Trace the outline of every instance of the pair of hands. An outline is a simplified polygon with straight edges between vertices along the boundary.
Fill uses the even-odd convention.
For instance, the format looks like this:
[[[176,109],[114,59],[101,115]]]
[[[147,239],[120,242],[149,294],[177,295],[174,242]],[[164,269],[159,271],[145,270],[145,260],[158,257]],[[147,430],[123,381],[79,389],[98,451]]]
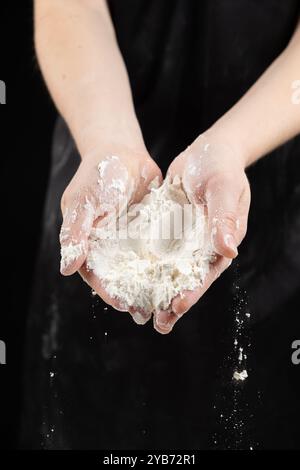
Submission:
[[[216,253],[216,260],[211,266],[203,286],[193,291],[186,291],[184,295],[174,298],[168,310],[156,312],[154,316],[154,328],[159,332],[165,334],[170,332],[177,320],[183,316],[200,298],[238,254],[237,248],[246,234],[248,213],[250,202],[250,191],[244,164],[235,149],[211,132],[207,132],[196,139],[187,149],[174,159],[168,170],[168,174],[171,178],[178,174],[182,179],[184,188],[191,202],[204,205]],[[162,181],[161,170],[146,152],[138,153],[125,150],[116,154],[119,158],[106,163],[106,170],[99,181],[98,165],[102,158],[88,158],[84,159],[74,177],[62,196],[62,211],[64,215],[60,238],[62,250],[61,273],[68,276],[78,271],[83,278],[104,301],[118,310],[122,309],[117,299],[110,298],[101,284],[101,280],[86,268],[85,262],[88,248],[88,239],[91,229],[98,222],[100,205],[117,202],[118,192],[107,194],[106,189],[113,179],[121,179],[126,188],[124,200],[124,204],[139,202],[148,191],[149,184],[156,176]],[[142,313],[130,308],[129,312],[133,317]],[[107,157],[103,154],[102,161]],[[70,255],[70,246],[73,247]]]

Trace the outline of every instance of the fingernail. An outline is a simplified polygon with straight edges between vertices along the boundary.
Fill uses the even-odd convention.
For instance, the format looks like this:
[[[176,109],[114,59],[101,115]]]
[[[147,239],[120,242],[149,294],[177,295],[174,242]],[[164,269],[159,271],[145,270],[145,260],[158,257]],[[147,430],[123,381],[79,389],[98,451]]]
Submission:
[[[167,311],[160,311],[156,313],[155,318],[156,323],[158,327],[164,328],[168,327],[170,313]]]
[[[168,321],[169,313],[167,312],[157,312],[155,316],[155,320],[157,325],[162,327],[166,327],[168,325]]]
[[[172,307],[172,311],[174,315],[175,315],[177,319],[179,319],[189,310],[188,308],[185,310],[180,309],[178,313],[177,306],[178,305],[174,302],[173,301]]]
[[[135,323],[139,325],[143,325],[146,324],[151,317],[151,314],[147,315],[144,315],[140,312],[136,311],[134,312],[130,312],[133,319]]]
[[[224,241],[225,245],[233,251],[236,257],[238,255],[238,251],[236,245],[236,243],[233,236],[230,234],[226,234],[224,237]]]

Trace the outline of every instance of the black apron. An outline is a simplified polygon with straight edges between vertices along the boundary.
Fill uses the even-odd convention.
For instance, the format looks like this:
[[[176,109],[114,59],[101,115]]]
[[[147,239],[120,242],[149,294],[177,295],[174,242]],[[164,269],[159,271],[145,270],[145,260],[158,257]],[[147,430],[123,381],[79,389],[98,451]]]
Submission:
[[[115,311],[91,295],[91,290],[77,274],[66,278],[59,274],[59,232],[61,223],[60,200],[62,193],[78,167],[80,159],[71,136],[63,120],[59,117],[54,134],[51,172],[44,217],[43,236],[37,265],[27,339],[24,412],[22,431],[22,446],[28,448],[67,449],[170,449],[249,448],[300,448],[297,428],[300,415],[299,394],[299,369],[291,363],[291,342],[300,338],[300,140],[296,138],[260,161],[248,170],[252,193],[248,234],[240,249],[239,257],[202,298],[176,325],[171,335],[163,336],[155,332],[150,321],[146,326],[137,326],[128,314]],[[173,158],[235,103],[248,89],[288,44],[299,16],[299,0],[257,0],[110,0],[109,4],[119,43],[129,74],[137,113],[150,154],[165,172]],[[245,323],[242,339],[248,351],[247,366],[249,377],[237,390],[231,379],[234,366],[233,344],[236,332],[235,317],[250,312],[251,316]]]

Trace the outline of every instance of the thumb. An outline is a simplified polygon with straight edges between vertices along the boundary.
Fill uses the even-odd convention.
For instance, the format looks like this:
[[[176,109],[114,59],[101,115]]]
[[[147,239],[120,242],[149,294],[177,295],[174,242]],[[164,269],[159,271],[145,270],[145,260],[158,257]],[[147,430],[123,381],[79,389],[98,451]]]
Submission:
[[[209,228],[211,235],[214,248],[217,254],[229,258],[235,258],[238,254],[237,247],[239,243],[238,231],[239,227],[238,213],[241,191],[237,182],[231,179],[226,179],[222,176],[209,181],[205,193],[205,198],[207,205],[208,218]]]
[[[79,193],[71,197],[70,201],[64,210],[63,222],[60,233],[61,253],[61,261],[60,270],[63,275],[70,275],[76,272],[82,265],[86,259],[88,247],[88,238],[92,228],[96,212],[93,198],[86,194]]]

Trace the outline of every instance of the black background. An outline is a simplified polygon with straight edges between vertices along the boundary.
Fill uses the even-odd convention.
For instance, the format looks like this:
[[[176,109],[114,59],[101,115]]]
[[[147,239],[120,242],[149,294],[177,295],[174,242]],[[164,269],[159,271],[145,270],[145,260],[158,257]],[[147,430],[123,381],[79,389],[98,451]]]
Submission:
[[[0,23],[0,79],[6,81],[7,95],[7,104],[0,107],[1,129],[1,207],[2,263],[0,339],[6,341],[7,353],[7,365],[1,367],[0,371],[1,403],[0,448],[15,448],[17,443],[21,404],[21,373],[26,320],[36,253],[39,241],[41,217],[46,188],[50,156],[52,130],[55,117],[55,110],[47,93],[38,68],[34,52],[32,24],[32,2],[23,0],[19,2],[6,2],[5,7],[1,2]]]
[[[36,254],[39,244],[42,210],[47,185],[52,133],[56,112],[46,91],[35,58],[33,41],[31,0],[20,2],[8,2],[0,8],[0,79],[5,81],[7,86],[7,104],[0,107],[1,163],[1,242],[2,263],[0,337],[7,345],[7,366],[0,366],[0,449],[17,448],[22,398],[22,362],[25,340],[26,321]],[[292,341],[300,337],[300,304],[298,299],[291,299],[288,320],[282,324],[282,311],[274,315],[272,321],[268,320],[255,327],[253,333],[253,377],[249,390],[250,401],[255,396],[253,407],[259,409],[253,420],[254,434],[268,447],[300,449],[299,425],[300,421],[300,366],[292,366],[290,358]],[[259,382],[259,395],[256,391]]]

